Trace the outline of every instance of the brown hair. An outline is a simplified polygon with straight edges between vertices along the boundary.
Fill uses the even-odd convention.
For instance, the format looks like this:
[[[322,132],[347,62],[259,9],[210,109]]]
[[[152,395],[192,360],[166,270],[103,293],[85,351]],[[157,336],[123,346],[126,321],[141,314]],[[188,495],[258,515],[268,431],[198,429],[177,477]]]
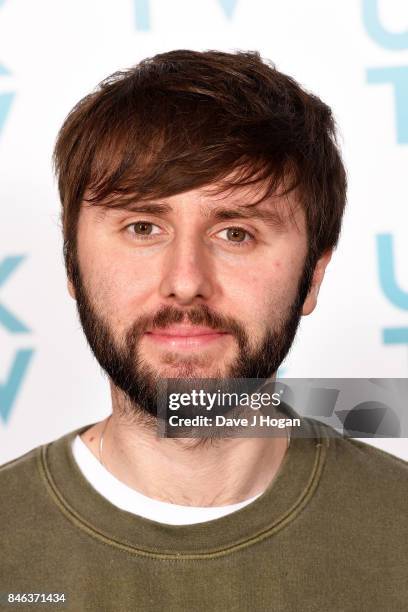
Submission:
[[[313,268],[320,254],[337,245],[346,198],[346,174],[336,142],[336,129],[330,108],[317,97],[305,91],[291,78],[276,70],[273,64],[262,60],[258,52],[235,52],[175,50],[148,58],[129,70],[115,73],[103,81],[94,92],[82,99],[68,115],[58,135],[54,153],[54,162],[61,199],[65,265],[70,279],[76,259],[76,231],[80,207],[87,189],[87,202],[97,205],[122,205],[137,200],[166,197],[213,183],[221,184],[221,190],[254,183],[264,185],[262,198],[275,193],[279,185],[285,185],[284,193],[296,189],[305,212],[309,244],[309,262]]]

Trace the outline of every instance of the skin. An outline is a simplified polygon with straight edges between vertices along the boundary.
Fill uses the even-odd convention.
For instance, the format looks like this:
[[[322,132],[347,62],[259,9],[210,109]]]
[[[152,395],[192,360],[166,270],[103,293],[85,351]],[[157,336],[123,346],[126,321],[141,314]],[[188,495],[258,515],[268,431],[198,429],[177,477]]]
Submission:
[[[116,339],[120,341],[137,316],[156,313],[160,306],[169,305],[185,310],[204,304],[220,315],[233,317],[248,332],[252,349],[259,345],[270,326],[284,318],[295,298],[307,251],[307,237],[304,213],[299,206],[292,217],[287,213],[295,198],[294,194],[267,200],[256,206],[258,211],[279,211],[281,222],[255,218],[232,218],[222,221],[213,218],[215,210],[243,206],[257,200],[254,187],[243,187],[219,196],[204,187],[153,202],[168,207],[167,211],[145,212],[107,209],[83,204],[79,217],[77,243],[79,268],[94,308],[108,323]],[[127,401],[126,395],[111,382],[112,414],[105,432],[103,454],[104,464],[114,476],[129,486],[153,498],[181,505],[214,506],[236,503],[264,491],[276,474],[287,449],[287,438],[225,438],[213,445],[198,445],[187,439],[158,438],[140,419],[127,419],[123,408]],[[169,345],[144,335],[138,349],[143,360],[161,376],[176,378],[184,374],[188,365],[194,376],[203,378],[215,376],[217,372],[225,376],[237,353],[237,343],[233,336],[224,334],[205,344]],[[317,262],[310,291],[303,304],[302,315],[309,315],[316,306],[318,293],[331,253],[327,251]],[[83,433],[81,438],[98,459],[99,441],[106,419]],[[75,300],[75,288],[68,282],[69,293]],[[154,225],[133,225],[142,222]]]

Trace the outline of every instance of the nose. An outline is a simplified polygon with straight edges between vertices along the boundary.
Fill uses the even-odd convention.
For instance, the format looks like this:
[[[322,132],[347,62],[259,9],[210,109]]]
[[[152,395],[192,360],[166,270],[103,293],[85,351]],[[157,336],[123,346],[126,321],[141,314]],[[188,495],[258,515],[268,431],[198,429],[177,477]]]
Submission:
[[[199,237],[178,236],[172,243],[166,253],[160,286],[160,295],[165,301],[169,299],[180,305],[189,305],[197,301],[207,301],[213,296],[215,289],[215,280],[213,276],[213,269],[210,258],[205,246]]]

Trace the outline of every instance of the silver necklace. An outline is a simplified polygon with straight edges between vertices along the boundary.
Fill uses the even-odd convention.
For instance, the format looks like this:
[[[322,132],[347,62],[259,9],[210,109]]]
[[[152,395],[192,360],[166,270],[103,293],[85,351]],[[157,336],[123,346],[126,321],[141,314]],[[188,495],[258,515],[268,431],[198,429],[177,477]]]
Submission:
[[[103,451],[103,445],[104,437],[106,430],[108,424],[112,415],[110,415],[107,420],[104,427],[100,438],[99,447],[99,460],[103,467],[107,468],[103,461],[102,455]]]

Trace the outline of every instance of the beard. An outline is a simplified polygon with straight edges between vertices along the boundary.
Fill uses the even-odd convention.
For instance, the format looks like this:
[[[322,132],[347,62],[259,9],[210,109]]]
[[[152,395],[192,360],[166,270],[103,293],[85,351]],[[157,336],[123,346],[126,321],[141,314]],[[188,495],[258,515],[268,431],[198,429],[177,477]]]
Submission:
[[[125,401],[122,408],[128,418],[140,418],[149,424],[156,423],[158,417],[162,418],[162,410],[158,411],[159,394],[163,388],[163,379],[170,371],[173,385],[172,391],[184,391],[189,389],[189,381],[208,378],[200,375],[200,369],[205,361],[203,355],[182,355],[169,349],[162,358],[166,366],[161,373],[144,361],[140,353],[140,342],[147,329],[163,329],[175,323],[189,323],[193,325],[202,325],[214,330],[221,329],[236,339],[237,353],[233,361],[222,370],[218,368],[207,382],[206,390],[241,391],[252,392],[260,387],[275,374],[291,347],[300,321],[303,303],[309,290],[312,276],[310,265],[306,262],[298,285],[296,297],[285,314],[266,331],[256,347],[252,347],[244,326],[233,318],[216,313],[205,304],[187,310],[171,306],[163,306],[153,315],[141,315],[118,340],[109,324],[98,312],[84,284],[76,257],[72,267],[71,279],[74,287],[79,318],[88,343],[97,361],[115,387],[123,393]]]

